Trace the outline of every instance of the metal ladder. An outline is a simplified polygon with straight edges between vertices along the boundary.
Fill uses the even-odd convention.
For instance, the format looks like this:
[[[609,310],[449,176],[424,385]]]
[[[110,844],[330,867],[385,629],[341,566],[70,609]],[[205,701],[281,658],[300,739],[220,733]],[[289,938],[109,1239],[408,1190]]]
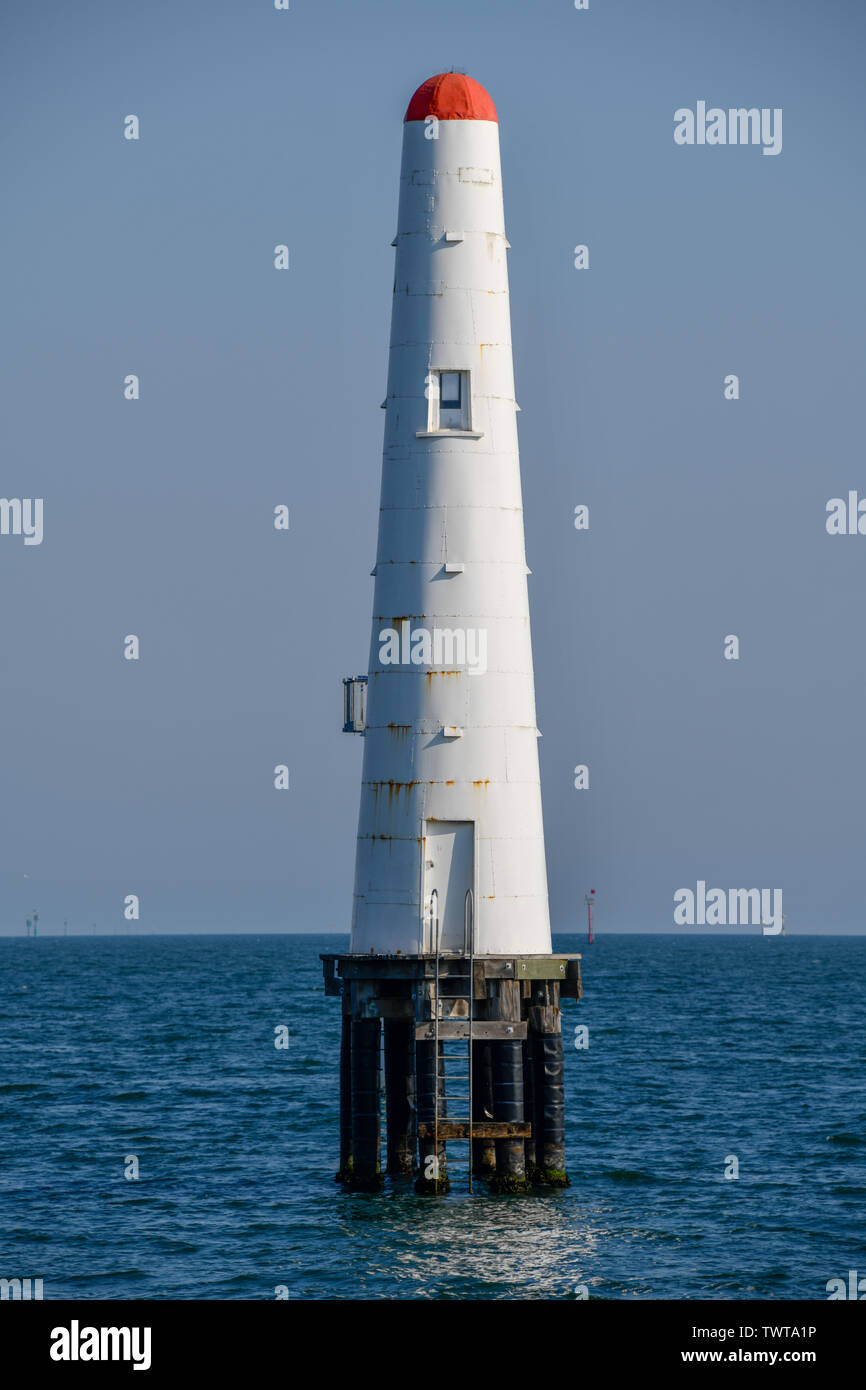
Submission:
[[[431,903],[435,926],[435,970],[433,1007],[435,1052],[434,1125],[434,1150],[438,1167],[440,1118],[467,1127],[465,1137],[469,1142],[468,1175],[469,1192],[473,1191],[473,1027],[474,983],[474,932],[472,892],[468,889],[464,903],[464,953],[446,956],[448,963],[468,966],[468,973],[449,973],[443,982],[451,988],[443,991],[438,895],[434,891]],[[451,1006],[460,1001],[466,1001],[466,1015],[450,1015],[445,1019],[441,1019],[441,1003]]]

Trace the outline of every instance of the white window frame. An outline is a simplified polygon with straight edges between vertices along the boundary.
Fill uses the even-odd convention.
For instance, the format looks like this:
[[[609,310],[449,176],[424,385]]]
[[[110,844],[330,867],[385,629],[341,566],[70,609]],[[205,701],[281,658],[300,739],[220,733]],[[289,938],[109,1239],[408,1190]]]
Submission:
[[[450,436],[478,439],[482,437],[480,433],[472,429],[472,375],[469,369],[454,367],[438,367],[429,369],[427,382],[428,418],[427,429],[415,432],[419,438]],[[460,420],[452,419],[443,424],[441,417],[441,382],[443,375],[457,375],[460,380]]]

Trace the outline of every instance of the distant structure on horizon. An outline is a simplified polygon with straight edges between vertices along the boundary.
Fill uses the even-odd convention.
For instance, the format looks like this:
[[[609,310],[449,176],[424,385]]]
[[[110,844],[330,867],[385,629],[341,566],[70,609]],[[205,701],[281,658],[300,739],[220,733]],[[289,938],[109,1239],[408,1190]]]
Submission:
[[[364,735],[364,749],[350,954],[322,956],[327,991],[343,998],[340,1179],[350,1187],[381,1187],[379,1093],[383,1024],[388,1173],[417,1176],[416,1190],[437,1193],[448,1187],[445,1141],[469,1140],[469,1180],[479,1172],[501,1191],[521,1191],[533,1182],[565,1184],[561,994],[581,997],[579,956],[552,954],[542,814],[514,383],[498,120],[492,99],[476,81],[454,72],[432,77],[416,90],[405,115],[379,523],[369,671],[344,682],[344,730]]]

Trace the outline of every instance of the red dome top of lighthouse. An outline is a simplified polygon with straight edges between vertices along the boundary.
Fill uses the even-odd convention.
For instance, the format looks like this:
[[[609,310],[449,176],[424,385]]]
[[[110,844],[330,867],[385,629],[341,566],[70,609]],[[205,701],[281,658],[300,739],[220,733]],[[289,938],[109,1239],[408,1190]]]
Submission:
[[[440,120],[477,120],[497,122],[497,113],[491,97],[477,81],[461,73],[449,72],[431,77],[416,90],[407,109],[403,122],[422,121],[433,115]]]

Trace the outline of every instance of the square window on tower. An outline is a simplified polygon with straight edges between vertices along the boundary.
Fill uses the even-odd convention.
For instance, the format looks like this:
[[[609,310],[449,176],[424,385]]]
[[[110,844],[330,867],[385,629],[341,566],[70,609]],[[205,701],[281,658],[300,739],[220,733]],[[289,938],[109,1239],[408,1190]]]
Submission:
[[[469,376],[467,371],[442,370],[433,374],[439,389],[431,393],[431,430],[471,430]]]

